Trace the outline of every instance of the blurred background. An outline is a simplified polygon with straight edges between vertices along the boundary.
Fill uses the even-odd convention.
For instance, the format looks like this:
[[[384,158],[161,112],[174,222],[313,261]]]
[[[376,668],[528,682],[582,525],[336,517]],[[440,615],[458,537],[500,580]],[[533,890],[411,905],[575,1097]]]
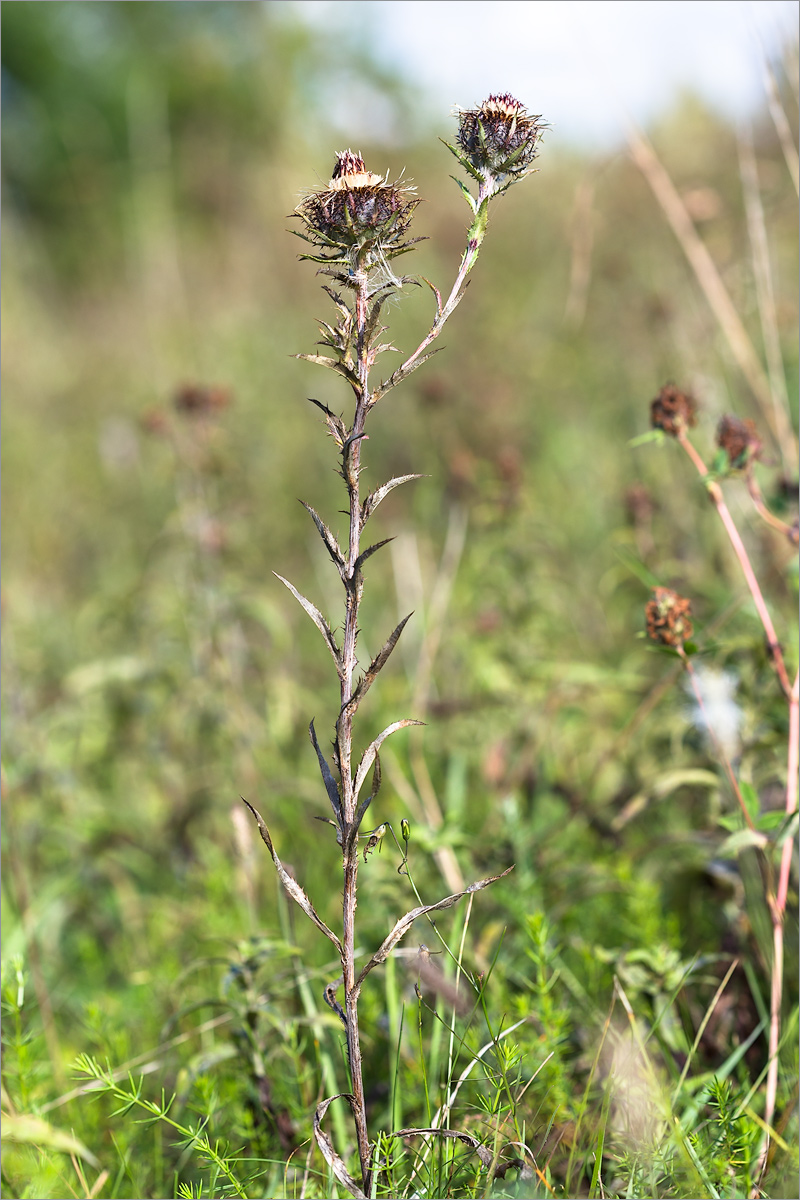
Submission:
[[[729,1005],[697,1053],[709,1072],[749,1036],[766,997],[770,930],[755,857],[720,855],[731,799],[674,661],[639,639],[650,585],[667,584],[691,597],[702,660],[732,707],[736,762],[766,809],[782,807],[785,713],[735,561],[695,475],[674,445],[629,444],[649,427],[649,402],[669,379],[693,391],[702,407],[694,442],[709,462],[721,414],[754,418],[766,445],[758,477],[771,506],[792,521],[797,507],[795,450],[775,412],[797,414],[797,3],[19,3],[2,5],[3,251],[4,983],[13,1014],[7,1103],[74,1131],[110,1175],[94,1195],[158,1196],[193,1170],[167,1142],[128,1123],[109,1134],[102,1105],[70,1099],[72,1059],[87,1050],[122,1066],[147,1050],[152,1089],[226,1100],[221,1135],[281,1162],[308,1133],[325,1043],[339,1041],[316,1010],[331,969],[324,940],[287,908],[237,797],[244,795],[265,814],[278,846],[329,921],[336,921],[340,883],[307,725],[313,716],[323,745],[337,713],[337,681],[313,626],[271,573],[279,570],[339,625],[338,583],[299,497],[334,524],[343,499],[330,444],[308,395],[342,411],[347,389],[292,354],[311,351],[331,304],[287,229],[300,196],[328,179],[336,151],[352,144],[374,170],[406,175],[422,195],[413,230],[425,238],[404,268],[450,290],[469,222],[451,174],[452,109],[509,90],[548,122],[536,173],[495,204],[481,259],[436,357],[374,412],[366,454],[369,484],[412,471],[428,475],[384,501],[373,533],[396,539],[366,572],[362,661],[404,614],[416,613],[361,715],[362,743],[398,716],[425,717],[427,729],[387,745],[380,820],[412,820],[412,868],[427,900],[516,862],[514,881],[480,894],[466,938],[474,970],[495,968],[495,1013],[549,1012],[524,1028],[530,1064],[555,1054],[528,1093],[531,1129],[566,1128],[617,974],[644,1015],[674,1002],[675,1020],[661,1025],[667,1055],[678,1061],[733,955],[742,958]],[[644,128],[755,349],[749,373],[669,223],[636,127]],[[791,545],[761,524],[734,483],[729,495],[793,663],[797,572]],[[388,1121],[386,1071],[405,1071],[410,1111],[418,1088],[411,1053],[400,1058],[381,983],[363,996],[368,1082],[374,1122]],[[42,1132],[3,1161],[7,1195],[60,1196],[73,1167]],[[399,904],[398,857],[383,852],[364,869],[361,944],[379,941]],[[433,318],[428,289],[414,288],[388,312],[393,344],[412,350]],[[765,1063],[763,1037],[740,1060],[753,1079]]]

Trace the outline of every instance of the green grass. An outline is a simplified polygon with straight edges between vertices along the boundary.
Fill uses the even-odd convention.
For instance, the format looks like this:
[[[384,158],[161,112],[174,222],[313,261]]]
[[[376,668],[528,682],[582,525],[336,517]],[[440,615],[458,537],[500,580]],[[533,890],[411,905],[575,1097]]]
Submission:
[[[448,328],[442,353],[375,413],[366,452],[368,483],[415,470],[430,475],[385,500],[374,535],[396,541],[367,567],[362,659],[412,607],[416,614],[362,711],[362,745],[393,719],[426,711],[427,726],[387,745],[379,820],[410,819],[409,870],[426,904],[448,892],[435,855],[448,847],[468,882],[515,865],[513,874],[405,941],[450,948],[438,961],[452,979],[456,959],[477,985],[463,1014],[429,991],[416,995],[413,957],[392,959],[368,979],[360,1005],[371,1132],[429,1127],[463,1076],[446,1123],[491,1151],[491,1166],[457,1140],[380,1137],[376,1196],[747,1197],[762,1136],[772,935],[757,852],[724,849],[738,810],[692,712],[674,660],[638,638],[651,578],[692,596],[701,662],[736,673],[744,729],[739,774],[769,810],[782,807],[787,722],[759,627],[711,505],[674,444],[629,446],[648,426],[648,403],[667,379],[693,386],[704,408],[694,440],[709,461],[719,414],[759,415],[678,247],[637,169],[622,154],[598,165],[565,154],[551,134],[542,146],[541,173],[497,205],[469,294]],[[3,1191],[9,1197],[332,1196],[338,1193],[311,1132],[315,1104],[348,1087],[340,1024],[321,999],[336,970],[325,942],[286,900],[238,797],[254,802],[324,920],[336,923],[341,887],[307,725],[313,716],[323,745],[337,712],[337,686],[315,629],[270,573],[279,570],[338,622],[335,581],[296,495],[334,522],[341,500],[324,431],[306,396],[343,408],[345,393],[288,354],[310,350],[327,300],[283,228],[299,191],[328,170],[335,144],[292,137],[293,105],[269,107],[269,153],[245,121],[221,196],[208,200],[209,165],[192,137],[190,89],[175,116],[173,162],[160,168],[146,127],[137,161],[86,147],[110,168],[71,206],[33,203],[36,179],[17,175],[4,225],[4,554]],[[758,346],[760,335],[733,131],[691,101],[652,135],[679,188],[714,188],[720,212],[699,227]],[[446,113],[431,136],[391,154],[424,194],[414,270],[443,285],[454,276],[464,217],[437,134],[450,136]],[[796,199],[770,124],[756,133],[789,394],[797,391]],[[797,1174],[797,874],[793,874],[786,931],[787,956],[776,1130],[763,1195],[786,1196]],[[796,664],[796,575],[790,548],[759,528],[734,481],[724,486],[752,553],[790,663]],[[357,940],[367,956],[415,898],[389,838],[362,870]],[[171,411],[181,450],[139,423],[187,378],[226,384],[235,399],[206,438]],[[594,244],[585,320],[565,324],[572,247],[569,214],[585,174],[595,171]],[[390,314],[394,344],[411,347],[431,315],[427,290],[414,289]],[[345,1158],[354,1141],[348,1112],[335,1102],[324,1125]],[[646,487],[653,509],[634,521],[627,491]],[[768,460],[756,470],[775,505],[777,470]],[[424,815],[431,790],[445,815],[438,829]],[[224,107],[212,150],[236,121]],[[312,71],[318,47],[294,47]],[[288,99],[304,100],[301,69]]]

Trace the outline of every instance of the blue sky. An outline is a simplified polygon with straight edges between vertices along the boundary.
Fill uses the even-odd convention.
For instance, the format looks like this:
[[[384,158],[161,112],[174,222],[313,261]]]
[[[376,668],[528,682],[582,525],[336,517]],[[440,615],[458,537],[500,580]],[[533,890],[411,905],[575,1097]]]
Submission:
[[[611,146],[623,138],[625,112],[643,124],[669,107],[681,89],[692,88],[725,114],[741,119],[763,100],[763,52],[774,57],[787,36],[797,37],[800,4],[793,0],[476,0],[303,0],[293,5],[309,22],[340,25],[367,24],[381,60],[396,66],[419,87],[423,105],[471,105],[493,91],[510,91],[533,111],[544,115],[560,139],[586,146]]]

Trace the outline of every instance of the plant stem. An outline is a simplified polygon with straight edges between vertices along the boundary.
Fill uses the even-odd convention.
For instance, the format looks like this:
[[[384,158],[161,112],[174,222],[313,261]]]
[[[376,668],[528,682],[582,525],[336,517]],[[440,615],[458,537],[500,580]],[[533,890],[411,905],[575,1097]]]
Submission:
[[[358,839],[354,826],[356,810],[352,771],[352,713],[345,708],[353,695],[353,678],[358,662],[356,651],[359,607],[363,585],[357,565],[362,524],[359,480],[361,447],[368,404],[369,348],[366,343],[367,303],[367,276],[360,262],[356,285],[355,309],[357,325],[357,372],[359,380],[354,418],[343,455],[343,471],[349,494],[349,540],[345,575],[346,609],[340,680],[341,718],[337,725],[337,748],[342,787],[342,804],[344,820],[343,843],[343,968],[347,1049],[353,1099],[353,1109],[364,1192],[370,1193],[371,1157],[366,1116],[358,1019],[358,992],[355,985],[355,913],[357,905]]]
[[[770,1003],[769,1055],[765,1097],[765,1124],[769,1130],[773,1121],[777,1096],[781,1011],[784,965],[784,923],[794,838],[787,835],[782,851],[777,896],[767,896],[773,928],[773,954]],[[800,675],[796,675],[789,699],[790,709],[789,743],[787,761],[786,814],[790,817],[798,808],[798,773],[800,745]],[[770,1139],[768,1131],[762,1143],[756,1176],[759,1184],[767,1167]]]
[[[780,645],[767,607],[744,545],[725,501],[719,484],[712,480],[705,480],[708,492],[719,514],[740,564],[767,637],[769,653],[785,695],[788,699],[792,693]],[[708,474],[708,469],[702,458],[682,430],[678,435],[678,440],[700,474],[704,479]]]
[[[460,265],[457,276],[447,300],[442,304],[437,291],[437,298],[439,309],[429,332],[416,349],[402,365],[397,375],[397,383],[410,370],[419,358],[440,333],[445,323],[463,297],[467,276],[477,260],[483,235],[469,237]],[[476,206],[476,210],[492,196],[494,180],[480,182]]]

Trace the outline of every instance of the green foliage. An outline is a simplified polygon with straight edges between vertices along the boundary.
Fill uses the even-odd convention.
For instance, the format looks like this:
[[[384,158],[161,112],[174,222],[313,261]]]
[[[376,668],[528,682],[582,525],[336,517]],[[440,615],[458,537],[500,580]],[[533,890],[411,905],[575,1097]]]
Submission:
[[[270,5],[22,3],[3,5],[5,248],[4,265],[4,563],[3,1182],[5,1196],[334,1196],[338,1187],[312,1145],[316,1101],[347,1088],[340,1023],[321,998],[338,969],[322,939],[288,907],[238,796],[269,807],[276,848],[331,924],[341,903],[329,803],[306,729],[331,726],[339,700],[317,632],[270,572],[286,574],[330,622],[335,574],[295,495],[330,515],[340,502],[320,413],[303,403],[309,386],[336,417],[342,381],[287,357],[308,344],[317,285],[299,273],[284,219],[313,170],[325,177],[336,146],[324,124],[332,80],[368,61],[363,47],[322,46]],[[365,746],[401,711],[428,721],[381,754],[383,786],[369,823],[392,827],[363,868],[359,949],[369,956],[405,908],[439,899],[448,857],[469,881],[516,864],[511,876],[423,933],[446,982],[430,989],[415,962],[416,943],[369,976],[362,999],[365,1069],[379,1196],[748,1196],[761,1142],[772,932],[762,879],[793,830],[781,815],[787,720],[758,624],[705,494],[667,437],[646,435],[648,401],[668,378],[695,380],[704,409],[695,437],[708,463],[720,411],[750,412],[750,397],[645,184],[623,155],[598,164],[565,155],[548,133],[535,187],[498,205],[479,266],[442,353],[376,414],[365,452],[369,481],[428,475],[381,498],[380,527],[392,548],[368,564],[362,660],[373,660],[400,617],[415,610],[363,712]],[[652,135],[680,189],[712,188],[720,207],[700,229],[755,340],[759,335],[733,131],[690,101]],[[738,776],[758,837],[742,836],[743,821],[681,683],[680,663],[636,640],[649,585],[680,580],[694,598],[696,663],[733,673],[741,719]],[[778,143],[765,122],[756,134],[789,394],[797,392],[796,207]],[[441,285],[454,277],[464,226],[435,136],[393,152],[427,200],[418,212],[419,273]],[[797,1172],[796,885],[793,874],[786,925],[786,983],[775,1133],[763,1194],[785,1196]],[[796,575],[790,546],[757,529],[741,478],[721,480],[754,557],[789,660],[794,663]],[[571,267],[581,243],[567,217],[588,180],[595,237],[585,295],[570,295]],[[168,405],[186,379],[225,383],[231,407],[198,420]],[[393,344],[412,347],[434,304],[425,288],[391,311]],[[450,1102],[447,1123],[488,1147],[495,1165],[485,1168],[469,1145],[388,1131],[429,1127]],[[793,518],[793,500],[768,461],[754,467],[772,509]],[[413,111],[413,97],[373,67],[365,77],[398,113]],[[339,1101],[326,1119],[337,1149],[353,1147],[349,1114]]]

